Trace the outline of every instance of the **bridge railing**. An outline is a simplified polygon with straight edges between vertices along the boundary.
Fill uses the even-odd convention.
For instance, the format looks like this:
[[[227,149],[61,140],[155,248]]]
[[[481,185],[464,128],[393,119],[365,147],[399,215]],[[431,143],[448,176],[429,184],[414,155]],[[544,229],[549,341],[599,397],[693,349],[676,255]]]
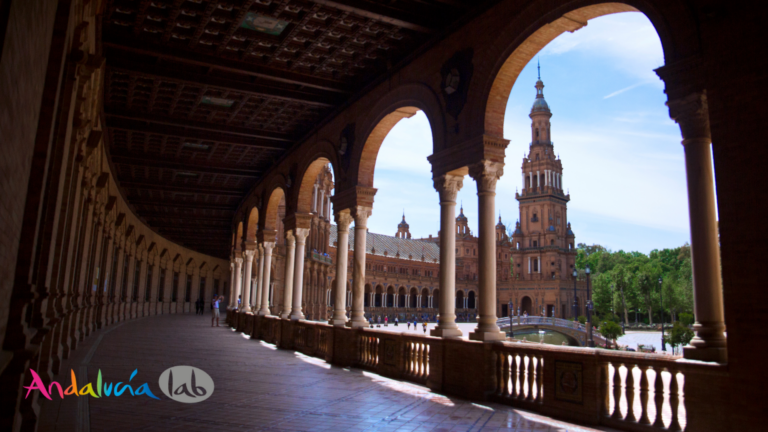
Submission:
[[[435,391],[481,401],[490,400],[523,408],[561,419],[589,424],[600,424],[625,431],[657,431],[706,430],[718,411],[716,404],[718,390],[729,377],[727,366],[687,361],[664,356],[620,351],[510,342],[479,343],[472,341],[331,326],[324,323],[285,320],[233,312],[230,323],[246,334],[285,349],[295,349],[338,366],[363,368],[384,376],[419,383]],[[546,322],[540,317],[529,317],[528,322]],[[486,366],[467,369],[466,364]]]
[[[511,326],[520,325],[547,325],[571,329],[583,332],[587,332],[587,326],[582,324],[577,321],[570,320],[552,317],[528,316],[511,317]],[[501,327],[510,326],[510,317],[505,317],[497,320],[497,324]],[[593,336],[603,339],[605,339],[598,330],[593,329]]]

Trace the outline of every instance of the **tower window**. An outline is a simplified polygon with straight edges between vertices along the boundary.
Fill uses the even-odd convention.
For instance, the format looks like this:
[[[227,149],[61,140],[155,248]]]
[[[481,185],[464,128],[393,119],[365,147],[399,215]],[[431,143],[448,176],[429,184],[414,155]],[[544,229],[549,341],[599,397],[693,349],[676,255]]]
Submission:
[[[537,241],[533,241],[533,247],[537,247],[538,246]]]
[[[551,245],[554,245],[554,240],[551,240]]]

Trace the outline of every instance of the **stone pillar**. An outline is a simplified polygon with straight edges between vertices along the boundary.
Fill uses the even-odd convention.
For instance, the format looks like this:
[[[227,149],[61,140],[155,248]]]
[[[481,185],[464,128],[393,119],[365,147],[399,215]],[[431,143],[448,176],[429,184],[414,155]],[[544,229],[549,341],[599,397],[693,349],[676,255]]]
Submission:
[[[264,258],[265,252],[263,243],[258,245],[258,262],[256,282],[256,288],[254,294],[253,292],[254,298],[253,305],[255,306],[252,308],[253,312],[259,311],[262,307],[262,303],[264,282],[263,278],[264,274]]]
[[[324,205],[325,201],[324,190],[320,190],[320,197],[319,201],[320,203],[320,207],[318,213],[318,217],[322,218],[324,215]]]
[[[365,272],[366,248],[367,226],[367,219],[371,215],[372,207],[357,206],[353,208],[353,215],[355,222],[354,266],[353,271],[353,288],[352,286],[353,298],[350,323],[351,328],[366,327],[367,323],[364,314],[364,302]]]
[[[271,269],[271,263],[272,253],[275,242],[268,242],[264,241],[262,245],[263,252],[261,262],[260,262],[262,278],[260,275],[261,283],[261,306],[258,311],[258,315],[265,316],[270,315],[269,300]]]
[[[335,326],[345,326],[347,321],[346,312],[346,287],[348,260],[348,244],[349,230],[352,220],[351,214],[347,209],[335,215],[338,231],[338,235],[336,261],[336,282],[334,296],[333,314],[328,323]]]
[[[306,239],[309,233],[309,229],[305,228],[296,228],[296,240],[294,278],[294,289],[292,303],[293,304],[290,316],[290,319],[294,321],[302,320],[305,318],[302,312],[302,297],[303,285],[304,269],[305,247]]]
[[[496,251],[494,218],[495,214],[495,193],[496,183],[503,173],[503,163],[489,160],[484,160],[470,167],[469,174],[476,181],[478,189],[479,213],[478,245],[479,249],[478,257],[479,313],[478,325],[475,331],[469,335],[470,339],[484,341],[504,340],[507,336],[498,328],[496,313]]]
[[[463,185],[463,176],[447,174],[434,179],[434,185],[439,194],[441,210],[440,237],[440,268],[439,272],[440,292],[439,316],[437,326],[430,332],[431,336],[447,338],[461,337],[462,333],[456,324],[455,305],[456,255],[455,244],[456,228],[455,215],[456,195]],[[418,307],[422,309],[421,295],[418,295]]]
[[[242,300],[239,312],[252,312],[251,303],[251,292],[252,270],[252,266],[256,249],[250,249],[246,245],[246,249],[243,253],[243,257],[245,261],[245,268],[243,276]]]
[[[234,258],[231,258],[230,263],[230,291],[229,310],[234,310],[237,306],[237,301],[235,291],[235,265]]]
[[[235,305],[237,305],[237,298],[241,295],[242,281],[242,266],[243,258],[238,256],[234,258],[235,263],[234,278],[234,283],[232,287],[232,295],[235,300]],[[246,305],[248,300],[244,298],[241,301],[241,308],[242,310],[242,305]]]
[[[711,142],[706,91],[692,93],[689,96],[668,102],[670,117],[678,123],[682,133],[685,158],[691,240],[692,269],[694,286],[694,309],[696,321],[694,325],[695,336],[689,346],[684,347],[684,357],[697,360],[727,362],[727,348],[726,344],[719,244],[711,153]]]
[[[312,212],[316,212],[317,206],[318,186],[317,184],[314,184],[313,187],[312,207]]]
[[[283,309],[280,314],[281,318],[286,319],[290,317],[292,307],[293,289],[294,264],[296,240],[291,229],[285,232],[286,244],[286,252],[285,265]]]

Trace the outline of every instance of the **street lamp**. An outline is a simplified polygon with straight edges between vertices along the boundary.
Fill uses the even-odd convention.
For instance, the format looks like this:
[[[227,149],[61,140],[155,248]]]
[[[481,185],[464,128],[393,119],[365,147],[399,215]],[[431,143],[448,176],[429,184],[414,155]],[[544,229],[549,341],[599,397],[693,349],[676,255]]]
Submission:
[[[592,313],[593,305],[591,300],[590,281],[590,268],[588,263],[586,267],[587,283],[587,288],[588,292],[587,297],[587,314],[588,336],[588,346],[593,347],[595,346],[593,338],[592,325],[591,317]]]
[[[666,351],[665,345],[664,328],[663,302],[662,277],[659,277],[660,296],[661,298],[661,318],[662,322],[661,335],[661,341],[662,345],[661,349],[662,351]]]
[[[573,306],[574,316],[574,320],[578,319],[577,307],[578,309],[577,300],[577,277],[578,273],[575,267],[572,274],[573,275],[574,281],[574,302]]]

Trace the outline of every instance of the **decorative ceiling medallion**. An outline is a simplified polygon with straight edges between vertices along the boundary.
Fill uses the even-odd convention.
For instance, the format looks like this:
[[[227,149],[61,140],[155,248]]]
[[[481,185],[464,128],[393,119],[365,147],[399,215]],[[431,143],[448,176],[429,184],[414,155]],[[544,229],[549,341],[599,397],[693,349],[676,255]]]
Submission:
[[[252,12],[248,12],[245,17],[240,27],[273,35],[280,35],[287,26],[289,22],[266,16],[259,15]]]
[[[226,107],[227,108],[232,107],[235,101],[234,100],[215,97],[207,96],[202,96],[201,103],[211,105],[222,107]]]

